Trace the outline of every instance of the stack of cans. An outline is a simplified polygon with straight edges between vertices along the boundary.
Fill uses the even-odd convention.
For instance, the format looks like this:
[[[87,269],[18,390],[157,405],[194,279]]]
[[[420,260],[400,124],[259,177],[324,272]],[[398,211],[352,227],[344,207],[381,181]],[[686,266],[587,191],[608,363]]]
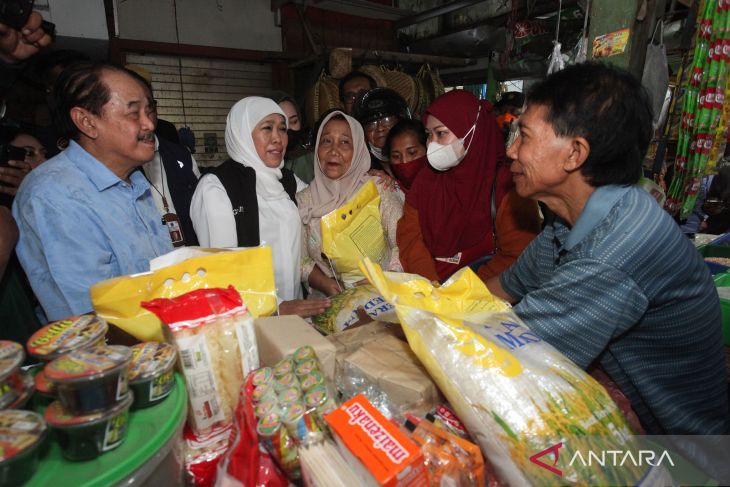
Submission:
[[[334,395],[327,386],[314,350],[309,346],[303,346],[281,360],[273,367],[264,367],[252,372],[254,414],[257,419],[257,432],[262,443],[291,478],[300,478],[297,450],[297,445],[306,445],[323,441],[323,417],[337,407]]]

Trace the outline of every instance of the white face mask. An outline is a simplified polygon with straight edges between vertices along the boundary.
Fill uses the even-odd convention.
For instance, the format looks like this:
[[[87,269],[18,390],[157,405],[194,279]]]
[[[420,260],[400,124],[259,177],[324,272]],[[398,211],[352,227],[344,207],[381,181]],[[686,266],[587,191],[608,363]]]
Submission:
[[[477,118],[475,122],[463,138],[458,139],[447,145],[443,145],[436,142],[429,143],[427,147],[427,158],[430,165],[435,169],[441,171],[445,171],[458,165],[465,157],[473,140],[473,135],[470,139],[468,145],[465,149],[464,142],[468,136],[474,133],[481,109],[481,105],[477,114]]]
[[[369,143],[368,144],[371,153],[379,160],[383,162],[388,162],[389,158],[384,154],[382,148],[379,148]]]

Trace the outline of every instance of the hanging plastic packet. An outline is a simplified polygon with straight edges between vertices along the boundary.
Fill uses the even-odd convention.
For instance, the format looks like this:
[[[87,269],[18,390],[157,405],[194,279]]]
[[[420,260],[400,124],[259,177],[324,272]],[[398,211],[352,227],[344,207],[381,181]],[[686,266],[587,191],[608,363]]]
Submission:
[[[376,262],[381,262],[388,251],[380,214],[380,196],[375,185],[371,179],[360,189],[357,194],[341,207],[329,213],[321,218],[322,251],[331,262],[338,276],[344,283],[346,287],[351,287],[354,283],[364,279],[358,267],[359,262],[366,257]]]
[[[653,128],[657,129],[668,87],[669,87],[669,73],[665,47],[663,42],[664,28],[664,24],[663,20],[659,19],[655,27],[651,40],[647,46],[644,69],[642,77],[642,84],[648,92],[652,108],[653,118]],[[659,43],[655,45],[656,35],[659,31]]]
[[[228,289],[206,289],[193,291],[173,299],[162,298],[142,303],[143,307],[155,313],[166,325],[173,342],[177,348],[188,391],[189,409],[189,423],[195,434],[201,438],[231,426],[240,388],[246,375],[259,366],[258,352],[252,317],[235,289],[230,285]]]

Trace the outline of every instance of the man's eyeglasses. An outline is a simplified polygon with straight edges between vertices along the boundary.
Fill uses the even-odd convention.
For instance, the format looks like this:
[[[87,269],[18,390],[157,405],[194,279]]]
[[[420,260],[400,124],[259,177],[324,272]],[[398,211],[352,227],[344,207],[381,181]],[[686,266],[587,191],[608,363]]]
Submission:
[[[395,116],[387,116],[371,122],[365,123],[365,131],[373,131],[377,129],[375,128],[382,127],[388,129],[390,128],[398,122],[399,118]]]

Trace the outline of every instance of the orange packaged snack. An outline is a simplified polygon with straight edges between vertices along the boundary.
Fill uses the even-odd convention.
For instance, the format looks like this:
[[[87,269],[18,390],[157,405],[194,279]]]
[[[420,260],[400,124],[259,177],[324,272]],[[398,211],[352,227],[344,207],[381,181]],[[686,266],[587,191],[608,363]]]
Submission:
[[[412,440],[421,447],[426,466],[429,472],[430,485],[437,486],[447,484],[461,487],[484,486],[484,461],[479,447],[474,444],[446,431],[427,420],[422,420],[416,425],[409,420],[405,425],[408,430],[412,431]]]
[[[421,449],[383,415],[362,395],[357,395],[326,416],[325,419],[332,431],[343,455],[355,472],[368,485],[379,485],[385,487],[394,487],[423,486],[429,483]]]

